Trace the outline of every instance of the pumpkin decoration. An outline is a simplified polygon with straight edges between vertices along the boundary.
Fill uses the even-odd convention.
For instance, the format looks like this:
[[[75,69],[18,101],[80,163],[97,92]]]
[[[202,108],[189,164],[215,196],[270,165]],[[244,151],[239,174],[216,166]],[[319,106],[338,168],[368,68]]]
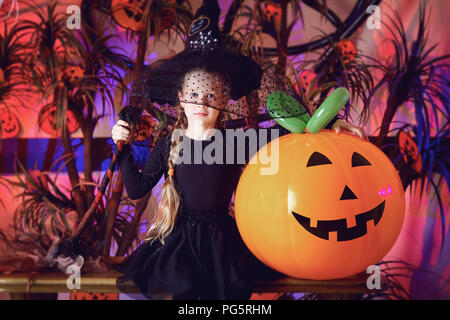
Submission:
[[[69,83],[74,84],[78,82],[84,75],[84,70],[79,66],[74,65],[69,67],[64,70],[64,77]]]
[[[318,133],[292,134],[285,135],[269,143],[258,152],[244,170],[237,187],[235,202],[235,215],[240,234],[247,246],[257,258],[270,267],[292,277],[320,280],[343,278],[365,271],[368,266],[379,262],[389,251],[399,235],[404,217],[405,204],[402,183],[393,165],[387,156],[373,144],[348,133],[337,133],[331,130],[322,130]],[[254,160],[259,155],[270,155],[271,149],[277,149],[277,173],[270,175],[262,175],[260,169],[268,165]],[[279,144],[274,148],[270,146],[275,143]]]
[[[282,13],[281,7],[279,3],[272,1],[265,1],[261,3],[261,5],[263,14],[263,18],[264,18],[266,22],[274,21],[275,25],[279,25],[281,21],[281,17]]]
[[[351,40],[345,39],[347,40],[341,40],[337,45],[337,49],[343,60],[344,64],[354,60],[356,56],[357,52],[356,46]]]
[[[75,85],[80,79],[84,77],[84,70],[80,66],[74,65],[66,68],[60,72],[58,74],[59,87],[63,87],[65,83],[67,83],[71,85]]]
[[[73,291],[70,295],[70,300],[119,300],[118,294],[116,293],[82,293],[84,292],[77,293],[73,293]]]
[[[0,117],[2,134],[2,138],[14,138],[18,136],[21,130],[21,127],[20,122],[18,118],[15,114],[10,111],[6,109],[2,109],[0,112]]]
[[[112,1],[113,16],[118,24],[125,28],[130,29],[137,32],[144,30],[144,16],[145,0],[140,0],[120,1]]]
[[[147,4],[147,0],[113,0],[111,4],[113,16],[117,23],[124,28],[137,32],[143,31],[145,27],[145,21],[144,12]],[[176,14],[173,7],[158,9],[158,5],[161,5],[161,0],[151,2],[152,9],[151,12],[154,12],[160,18],[160,29],[163,30],[174,24],[176,19]]]
[[[137,131],[134,135],[134,141],[142,142],[148,140],[151,136],[153,132],[155,126],[155,122],[152,118],[151,116],[145,115],[143,116],[142,116],[140,125]]]
[[[422,159],[417,145],[410,133],[404,131],[400,131],[398,135],[398,142],[400,151],[403,155],[403,159],[405,163],[409,165],[417,173],[421,172],[422,168]]]
[[[41,109],[38,119],[39,127],[46,133],[50,135],[55,137],[59,135],[59,133],[57,130],[56,115],[57,109],[55,104],[49,104]],[[76,119],[74,114],[71,110],[67,110],[66,114],[67,116],[67,127],[70,134],[71,134],[78,130],[79,124]]]
[[[315,72],[311,70],[306,69],[302,71],[301,71],[298,77],[298,82],[296,81],[295,85],[295,89],[299,95],[305,95],[311,86],[312,82],[317,76]],[[317,82],[316,82],[313,89],[317,88]],[[300,83],[300,89],[298,84],[298,83]],[[300,91],[301,89],[302,93]]]

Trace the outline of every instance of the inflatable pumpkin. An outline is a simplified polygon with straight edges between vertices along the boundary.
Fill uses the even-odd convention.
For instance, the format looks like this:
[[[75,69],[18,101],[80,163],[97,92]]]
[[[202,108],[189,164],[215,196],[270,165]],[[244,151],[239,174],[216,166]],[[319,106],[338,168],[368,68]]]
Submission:
[[[392,163],[382,151],[372,144],[348,133],[336,133],[330,130],[322,130],[318,133],[292,134],[285,135],[263,147],[254,157],[263,152],[270,156],[271,144],[278,143],[278,171],[271,175],[262,175],[260,169],[267,165],[257,162],[248,164],[239,181],[236,193],[235,206],[236,221],[243,240],[256,257],[272,268],[292,277],[321,280],[347,277],[365,271],[369,265],[378,263],[389,251],[398,237],[404,218],[404,193],[401,181]]]

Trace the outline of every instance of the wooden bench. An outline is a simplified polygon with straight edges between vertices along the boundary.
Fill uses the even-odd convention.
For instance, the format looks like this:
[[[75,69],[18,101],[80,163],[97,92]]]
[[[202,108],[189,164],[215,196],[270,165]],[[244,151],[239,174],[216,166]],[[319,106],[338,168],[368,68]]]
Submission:
[[[320,299],[352,299],[355,294],[367,293],[373,291],[367,288],[366,282],[368,275],[364,273],[349,278],[334,280],[319,281],[313,280],[297,279],[288,277],[270,282],[259,282],[255,283],[254,293],[282,293],[287,292],[310,293],[315,293],[320,294]],[[46,293],[75,292],[67,288],[67,281],[68,277],[61,273],[14,273],[10,274],[0,274],[0,292],[9,292],[12,299],[25,299],[29,298],[28,293]],[[81,288],[75,291],[81,293],[95,292],[110,293],[121,293],[116,286],[116,279],[122,274],[115,271],[109,271],[105,273],[81,274]],[[126,284],[128,292],[139,292],[131,281]]]
[[[312,293],[317,294],[320,299],[352,299],[357,295],[372,292],[377,289],[368,289],[366,282],[369,275],[365,273],[362,273],[345,279],[327,280],[313,280],[299,279],[288,277],[269,282],[255,282],[254,294],[279,293],[279,296],[284,293]],[[67,287],[67,281],[68,277],[61,272],[26,272],[8,273],[8,271],[15,270],[34,270],[34,262],[27,259],[25,260],[3,261],[0,266],[0,292],[9,292],[11,299],[24,299],[33,298],[34,293],[50,293],[75,292]],[[116,279],[123,274],[114,270],[101,273],[81,273],[81,288],[75,291],[78,293],[121,293],[116,285]],[[125,257],[102,257],[102,261],[107,265],[119,264]],[[132,292],[139,293],[139,291],[131,281],[124,283],[124,288],[128,293]],[[381,278],[381,290],[385,290],[385,283],[383,278]]]

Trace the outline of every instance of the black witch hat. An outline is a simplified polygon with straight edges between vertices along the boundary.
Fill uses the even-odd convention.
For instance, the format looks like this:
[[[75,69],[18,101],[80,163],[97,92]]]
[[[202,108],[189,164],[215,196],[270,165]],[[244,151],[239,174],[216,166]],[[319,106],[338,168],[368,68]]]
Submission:
[[[190,26],[185,49],[171,58],[157,61],[149,66],[145,66],[134,82],[132,94],[146,98],[161,105],[168,104],[174,107],[178,102],[178,92],[181,88],[185,73],[195,69],[201,69],[208,72],[217,73],[225,77],[230,88],[230,99],[237,100],[249,94],[260,87],[262,72],[260,65],[250,57],[235,53],[223,46],[221,35],[218,24],[220,9],[216,0],[206,0],[197,11],[194,19]],[[236,113],[236,109],[230,110],[226,108],[222,110]]]

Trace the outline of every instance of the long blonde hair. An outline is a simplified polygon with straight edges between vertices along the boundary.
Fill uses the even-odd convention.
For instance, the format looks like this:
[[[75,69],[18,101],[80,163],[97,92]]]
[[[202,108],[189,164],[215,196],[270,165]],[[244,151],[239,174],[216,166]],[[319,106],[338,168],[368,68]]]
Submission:
[[[163,245],[164,244],[164,240],[173,230],[181,202],[181,197],[180,197],[174,182],[174,175],[168,175],[163,186],[160,200],[150,227],[148,231],[146,241],[159,239]],[[182,135],[175,133],[179,133],[179,129],[187,129],[188,122],[183,108],[178,103],[177,107],[178,111],[178,117],[173,129],[171,136],[171,142],[168,160],[168,167],[169,171],[175,169],[176,160],[179,155],[179,148],[177,147],[182,140]],[[223,128],[224,112],[220,111],[215,123],[215,128]]]

